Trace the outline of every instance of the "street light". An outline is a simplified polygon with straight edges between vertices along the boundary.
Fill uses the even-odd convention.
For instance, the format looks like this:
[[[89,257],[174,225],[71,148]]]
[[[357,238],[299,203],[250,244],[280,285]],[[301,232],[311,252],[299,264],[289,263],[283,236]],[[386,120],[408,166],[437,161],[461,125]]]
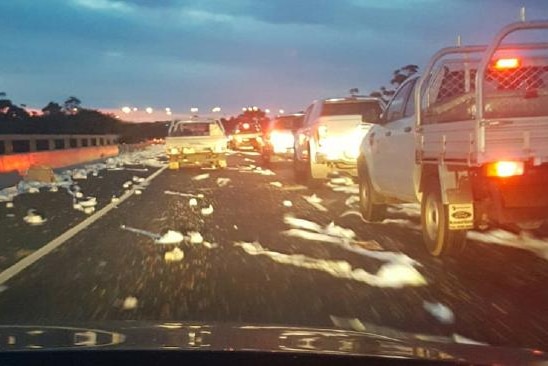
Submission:
[[[167,116],[168,115],[172,115],[172,114],[171,110],[167,110],[169,111],[166,111]]]
[[[283,114],[286,112],[282,109],[279,109],[279,114]]]
[[[248,108],[244,107],[242,109],[243,112],[247,111],[247,109]]]
[[[220,112],[221,110],[221,108],[219,107],[214,107],[212,110],[212,112],[217,113],[215,112]]]
[[[131,112],[131,108],[127,106],[125,106],[122,108],[122,112],[126,114],[130,113]]]
[[[270,113],[270,109],[265,109],[265,113],[268,114]]]
[[[148,107],[145,109],[146,113],[151,114],[153,113],[153,108],[149,107]]]
[[[200,110],[198,108],[194,107],[193,107],[190,109],[191,113],[196,113]]]
[[[258,107],[256,106],[254,106],[252,107],[253,111],[258,111]]]
[[[134,107],[133,109],[133,113],[134,112],[138,111],[138,108]]]
[[[171,112],[171,108],[167,107],[165,109],[166,112]]]

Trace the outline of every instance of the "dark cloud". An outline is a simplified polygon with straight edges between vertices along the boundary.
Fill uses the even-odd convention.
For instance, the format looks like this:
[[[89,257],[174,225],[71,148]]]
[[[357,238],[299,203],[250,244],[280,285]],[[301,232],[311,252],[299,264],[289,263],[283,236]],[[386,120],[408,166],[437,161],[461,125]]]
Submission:
[[[185,107],[202,103],[226,104],[227,108],[237,109],[243,104],[276,105],[289,109],[301,109],[312,99],[344,93],[352,86],[366,91],[386,83],[393,69],[408,63],[423,65],[434,51],[441,47],[453,44],[459,33],[468,44],[486,42],[500,26],[516,19],[522,1],[396,0],[385,1],[351,0],[332,1],[322,0],[297,1],[291,0],[262,1],[250,0],[217,1],[213,0],[19,0],[0,2],[0,13],[5,15],[0,23],[0,40],[3,45],[0,69],[0,88],[30,103],[42,104],[54,98],[75,94],[92,105],[110,107],[131,103],[166,104]],[[525,1],[530,17],[548,17],[548,3],[541,1]]]

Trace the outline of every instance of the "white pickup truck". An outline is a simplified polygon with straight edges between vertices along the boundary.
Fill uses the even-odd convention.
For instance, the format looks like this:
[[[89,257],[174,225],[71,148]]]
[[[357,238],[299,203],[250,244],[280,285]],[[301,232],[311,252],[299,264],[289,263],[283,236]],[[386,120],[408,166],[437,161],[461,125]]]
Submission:
[[[487,227],[493,225],[509,224],[529,229],[540,226],[548,217],[548,43],[539,40],[548,39],[546,34],[526,43],[508,43],[509,38],[548,30],[548,21],[512,23],[501,30],[488,46],[461,46],[442,49],[433,56],[421,77],[410,78],[399,88],[388,105],[379,124],[374,126],[362,141],[358,161],[358,172],[360,191],[360,206],[364,219],[373,221],[383,219],[386,203],[416,202],[421,204],[421,218],[424,241],[429,252],[435,256],[457,254],[465,247],[467,229]]]
[[[360,141],[374,124],[378,121],[379,116],[383,109],[384,103],[381,99],[370,97],[351,97],[347,98],[334,98],[314,101],[307,109],[302,126],[295,132],[294,147],[294,159],[293,163],[295,178],[299,181],[305,181],[309,184],[314,185],[324,179],[332,172],[346,172],[353,176],[357,175],[356,165]]]
[[[189,120],[172,122],[167,136],[165,140],[170,169],[178,169],[185,166],[213,166],[224,168],[227,166],[227,139],[222,125],[218,120],[212,119],[198,118],[194,118]]]

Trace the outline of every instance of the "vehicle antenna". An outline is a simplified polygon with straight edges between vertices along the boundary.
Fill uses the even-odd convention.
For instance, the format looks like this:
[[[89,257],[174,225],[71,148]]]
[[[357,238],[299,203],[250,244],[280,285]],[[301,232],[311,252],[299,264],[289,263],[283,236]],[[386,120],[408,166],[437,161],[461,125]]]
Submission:
[[[520,13],[520,20],[523,22],[527,21],[526,20],[526,9],[524,5],[522,8],[521,6]]]
[[[463,46],[462,45],[462,40],[461,35],[457,35],[457,47]]]

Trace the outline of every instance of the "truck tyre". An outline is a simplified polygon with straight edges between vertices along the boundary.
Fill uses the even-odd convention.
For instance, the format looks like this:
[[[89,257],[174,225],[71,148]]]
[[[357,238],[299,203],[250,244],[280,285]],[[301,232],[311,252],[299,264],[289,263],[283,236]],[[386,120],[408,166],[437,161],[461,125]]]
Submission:
[[[439,182],[436,180],[426,184],[422,197],[421,208],[421,220],[423,236],[426,248],[430,254],[437,257],[446,256],[457,256],[463,252],[466,242],[466,230],[449,230],[449,224],[448,207],[442,201]]]
[[[373,198],[375,194],[371,181],[367,172],[364,172],[358,176],[359,192],[359,199],[360,197],[359,205],[360,211],[363,218],[365,220],[373,222],[381,221],[385,218],[386,214],[386,205],[382,204],[375,204]]]
[[[311,188],[316,188],[320,186],[323,181],[327,178],[329,170],[326,165],[320,164],[316,164],[312,162],[312,158],[311,154],[310,147],[308,147],[308,155],[309,159],[308,160],[306,172],[307,178],[307,185]]]

